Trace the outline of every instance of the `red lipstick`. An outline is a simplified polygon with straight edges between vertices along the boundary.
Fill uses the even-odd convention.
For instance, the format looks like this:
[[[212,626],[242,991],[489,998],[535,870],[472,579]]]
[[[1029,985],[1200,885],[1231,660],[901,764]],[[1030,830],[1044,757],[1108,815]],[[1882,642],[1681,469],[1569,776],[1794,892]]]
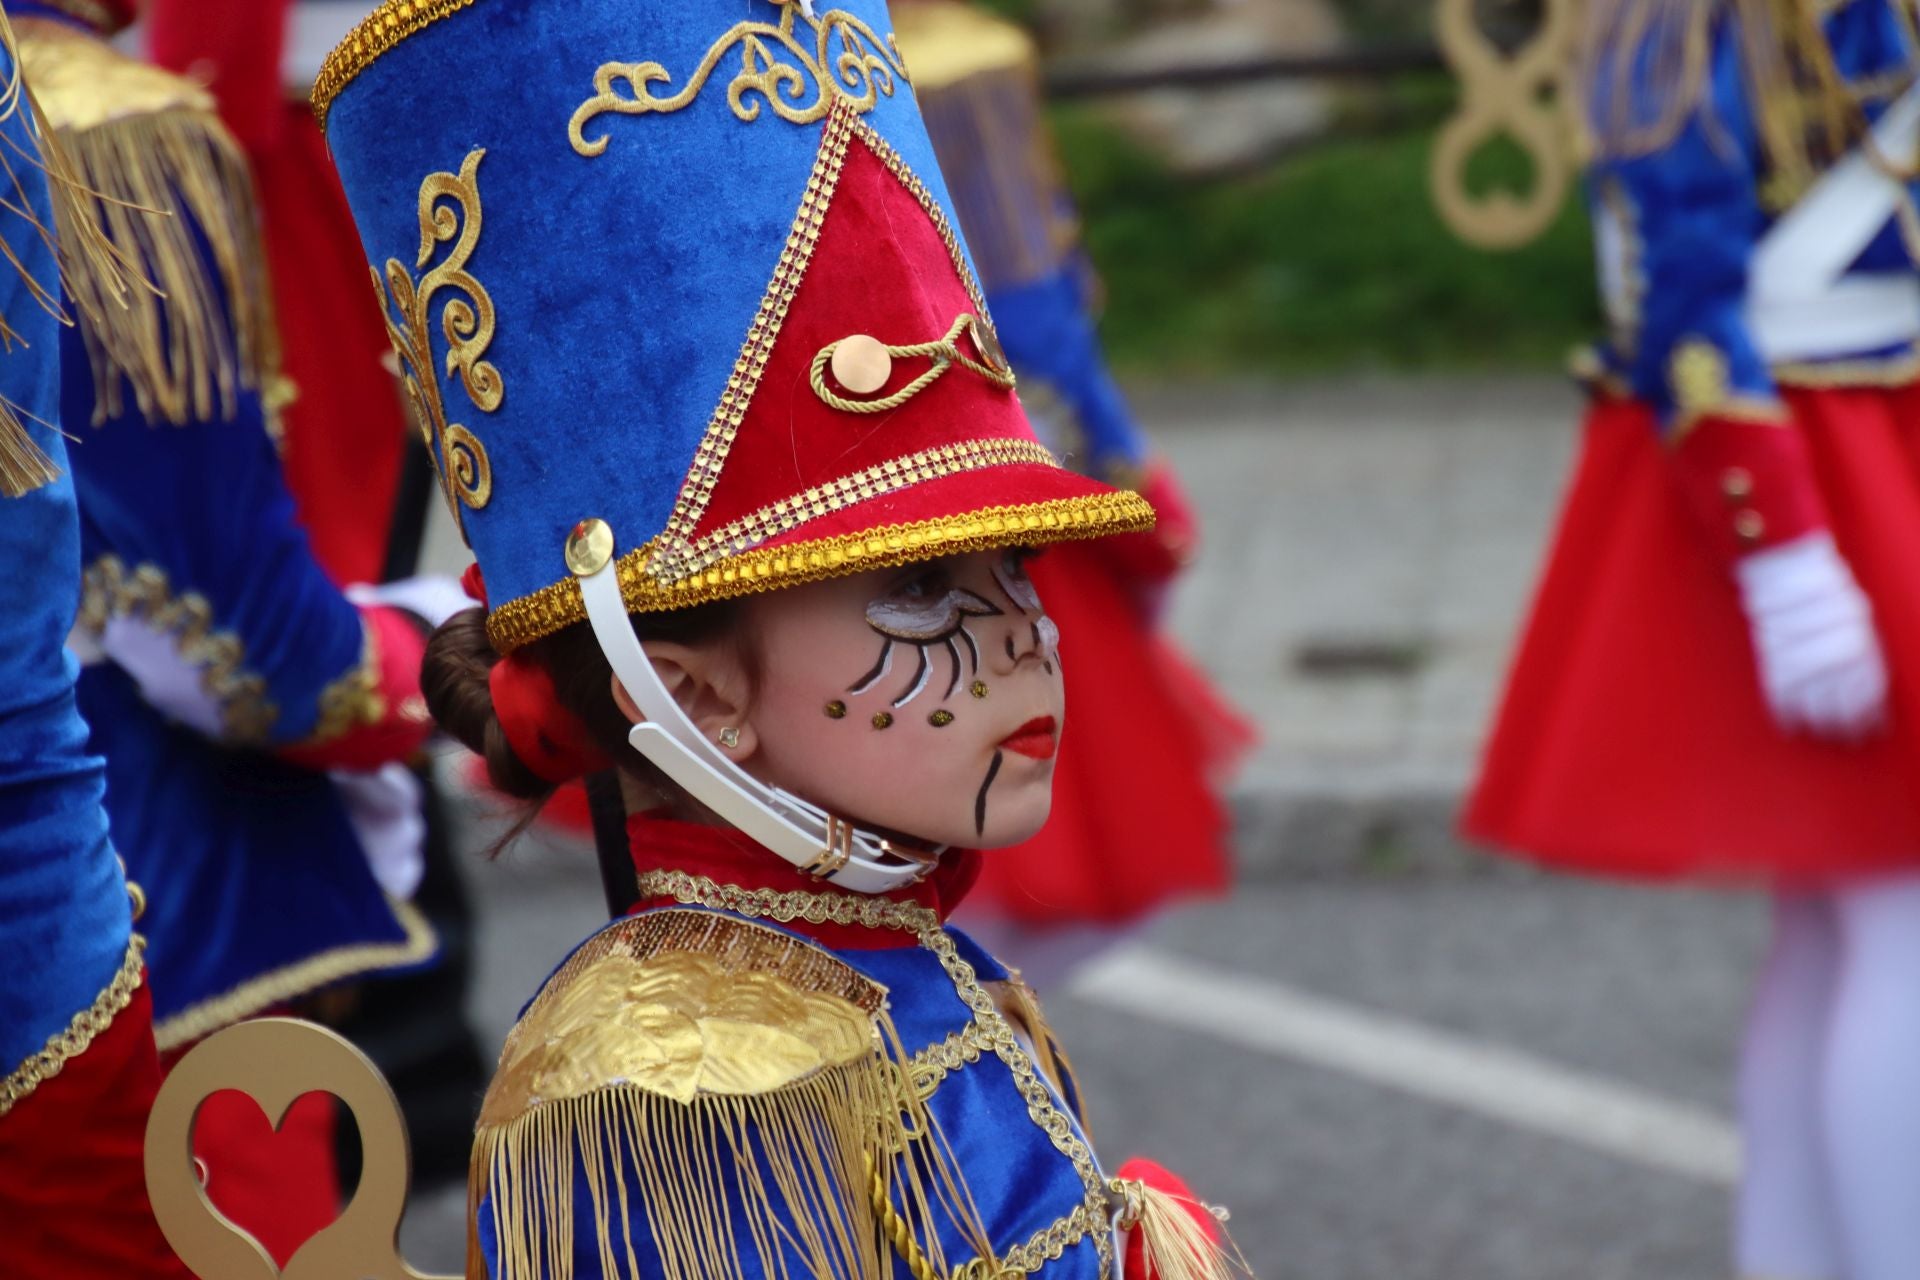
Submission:
[[[1038,760],[1049,760],[1055,756],[1057,749],[1057,731],[1055,719],[1050,716],[1041,716],[1026,722],[999,744],[1001,748]]]

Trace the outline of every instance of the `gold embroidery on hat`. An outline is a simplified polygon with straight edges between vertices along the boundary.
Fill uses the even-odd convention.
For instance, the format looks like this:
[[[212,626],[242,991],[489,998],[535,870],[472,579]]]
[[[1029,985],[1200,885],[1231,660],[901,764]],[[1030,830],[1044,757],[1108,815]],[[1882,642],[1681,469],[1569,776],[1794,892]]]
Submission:
[[[783,4],[778,22],[743,21],[730,28],[711,46],[680,89],[666,97],[656,96],[649,86],[671,82],[671,73],[660,62],[604,63],[594,74],[595,95],[581,104],[569,121],[568,135],[575,152],[590,158],[604,153],[609,137],[585,138],[583,128],[605,112],[631,115],[675,112],[689,105],[701,92],[721,59],[738,46],[742,65],[726,86],[727,101],[736,117],[747,123],[759,119],[763,101],[779,118],[798,125],[824,120],[837,100],[858,113],[872,110],[880,96],[894,96],[896,76],[905,81],[908,73],[890,33],[885,39],[847,10],[835,9],[816,17],[795,3]],[[808,24],[814,37],[811,51],[794,32],[796,13]],[[623,82],[633,96],[624,96],[614,87]],[[839,53],[829,48],[838,38]]]
[[[961,334],[972,331],[976,321],[974,314],[961,313],[941,338],[928,342],[903,345],[884,345],[888,357],[929,357],[932,362],[928,368],[900,389],[886,396],[871,400],[859,400],[841,396],[826,385],[826,367],[845,338],[828,344],[816,354],[810,369],[810,384],[817,397],[831,407],[848,413],[869,414],[891,411],[901,406],[957,365],[977,374],[1004,390],[1012,390],[1016,384],[1012,371],[973,360],[962,351],[957,341]]]
[[[494,412],[502,402],[504,386],[497,368],[482,358],[495,333],[495,311],[489,292],[466,268],[482,231],[482,210],[476,172],[486,150],[478,147],[467,155],[459,173],[431,173],[420,186],[418,210],[421,235],[415,268],[426,272],[417,282],[398,259],[387,260],[385,292],[377,269],[372,274],[390,339],[403,365],[404,383],[422,435],[434,459],[449,508],[464,533],[461,505],[478,510],[488,503],[492,489],[491,465],[483,444],[466,426],[448,421],[442,394],[442,373],[435,365],[428,314],[434,295],[447,288],[453,291],[440,312],[441,330],[449,346],[444,363],[445,374],[457,374],[471,402],[483,412]],[[437,245],[454,242],[444,261],[427,271]],[[397,310],[402,322],[394,324],[393,311]]]

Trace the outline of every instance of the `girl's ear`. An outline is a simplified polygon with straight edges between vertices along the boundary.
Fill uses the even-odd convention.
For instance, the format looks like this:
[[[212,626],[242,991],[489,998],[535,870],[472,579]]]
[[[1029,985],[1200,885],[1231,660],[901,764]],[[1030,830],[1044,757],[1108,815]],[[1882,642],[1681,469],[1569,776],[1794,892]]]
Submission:
[[[690,646],[676,643],[647,641],[645,648],[658,678],[699,731],[736,762],[748,761],[758,749],[758,738],[749,716],[751,708],[751,681],[743,664],[728,646]],[[646,718],[616,675],[611,678],[611,690],[617,706],[630,722],[640,723]]]

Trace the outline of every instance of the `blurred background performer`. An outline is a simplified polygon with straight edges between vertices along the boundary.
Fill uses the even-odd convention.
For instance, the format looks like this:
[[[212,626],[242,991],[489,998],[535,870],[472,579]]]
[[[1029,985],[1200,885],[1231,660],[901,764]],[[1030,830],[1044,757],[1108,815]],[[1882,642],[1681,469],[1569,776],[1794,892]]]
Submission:
[[[0,157],[5,166],[0,235],[6,262],[0,276],[0,415],[0,949],[8,968],[0,988],[0,1249],[7,1275],[25,1280],[186,1280],[151,1215],[144,1183],[142,1146],[147,1114],[160,1080],[140,940],[132,934],[132,894],[109,841],[102,801],[104,766],[90,752],[74,694],[76,667],[64,645],[79,603],[79,525],[60,432],[59,276],[54,251],[54,215],[29,101],[22,91],[10,32],[0,18]]]
[[[165,295],[134,289],[123,306],[79,304],[81,324],[63,337],[62,419],[76,436],[70,455],[80,507],[84,586],[74,645],[81,653],[80,703],[106,768],[115,844],[151,901],[142,926],[150,943],[155,1035],[163,1055],[226,1025],[364,973],[427,962],[434,950],[432,931],[400,900],[417,872],[419,820],[401,761],[417,750],[428,729],[417,687],[422,631],[397,609],[351,604],[318,565],[295,518],[275,447],[275,410],[286,399],[253,192],[244,158],[199,85],[117,55],[102,37],[131,16],[132,3],[22,0],[14,8],[23,64],[117,251]],[[224,1096],[201,1111],[196,1135],[213,1202],[281,1258],[337,1213],[330,1102],[315,1097],[296,1104],[276,1139],[246,1100]]]
[[[988,861],[965,912],[966,923],[1043,987],[1152,911],[1186,895],[1223,893],[1231,881],[1230,817],[1220,797],[1255,733],[1158,629],[1163,595],[1196,549],[1196,521],[1167,462],[1156,456],[1106,366],[1094,322],[1098,284],[1080,244],[1079,225],[1045,118],[1037,50],[1024,29],[976,8],[949,0],[901,0],[895,7],[896,36],[1007,357],[1020,378],[1020,397],[1055,453],[1082,473],[1147,495],[1160,517],[1154,531],[1052,547],[1030,570],[1062,632],[1062,666],[1073,711],[1071,741],[1055,776],[1053,813],[1037,838]]]
[[[1920,1090],[1920,788],[1920,393],[1914,386],[1920,305],[1913,178],[1920,140],[1911,9],[1881,0],[1596,0],[1582,69],[1597,157],[1590,180],[1611,333],[1600,361],[1582,458],[1465,826],[1471,836],[1553,865],[1624,876],[1745,878],[1772,886],[1777,902],[1772,945],[1752,1007],[1738,1084],[1746,1163],[1738,1204],[1738,1266],[1749,1275],[1886,1280],[1920,1274]]]
[[[279,413],[282,467],[299,522],[321,567],[355,599],[389,599],[435,622],[472,604],[452,580],[415,577],[423,527],[435,489],[429,462],[405,416],[402,385],[390,370],[391,348],[372,297],[365,255],[309,100],[323,56],[364,16],[371,0],[151,0],[141,14],[148,50],[159,65],[205,85],[248,161],[258,199],[284,372],[296,392]],[[465,1178],[473,1124],[487,1069],[464,1015],[473,917],[448,844],[443,808],[430,771],[422,769],[419,809],[426,819],[422,874],[411,901],[429,919],[442,945],[442,961],[426,971],[359,986],[349,1012],[334,1024],[374,1058],[400,1097],[408,1117],[416,1186]],[[392,581],[378,592],[363,585]]]

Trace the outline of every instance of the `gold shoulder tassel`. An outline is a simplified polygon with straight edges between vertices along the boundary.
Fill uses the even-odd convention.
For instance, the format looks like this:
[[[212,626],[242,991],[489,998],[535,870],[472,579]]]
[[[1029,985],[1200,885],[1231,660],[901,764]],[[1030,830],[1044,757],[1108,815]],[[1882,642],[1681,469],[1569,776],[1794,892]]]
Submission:
[[[9,64],[6,82],[0,86],[0,125],[25,117],[17,138],[9,136],[0,150],[0,174],[11,188],[12,198],[5,201],[7,211],[20,218],[49,249],[58,250],[53,230],[42,223],[14,165],[15,159],[44,171],[55,208],[71,192],[65,181],[68,163],[46,126],[36,103],[23,78],[17,40],[4,12],[0,12],[0,43]],[[59,468],[27,431],[20,407],[0,396],[0,496],[19,497],[58,478]],[[19,279],[33,302],[59,321],[68,322],[60,301],[58,280],[47,284],[35,278],[10,240],[0,236],[0,256]],[[0,349],[10,356],[16,344],[26,347],[25,339],[0,316]],[[108,279],[118,282],[118,272],[110,261],[100,264]],[[98,238],[89,236],[86,248]]]
[[[1225,1230],[1226,1211],[1175,1195],[1135,1179],[1114,1178],[1108,1186],[1120,1204],[1114,1223],[1122,1229],[1139,1231],[1144,1246],[1148,1275],[1139,1280],[1230,1280],[1236,1276],[1252,1277],[1251,1269]],[[1201,1213],[1216,1220],[1211,1230],[1200,1221]]]
[[[54,21],[24,19],[17,25],[24,72],[65,155],[68,198],[54,204],[68,296],[78,312],[96,386],[95,424],[125,412],[123,378],[145,417],[176,423],[233,417],[240,389],[259,390],[277,399],[278,345],[256,202],[244,154],[218,119],[209,93],[191,82],[122,56],[102,40]],[[104,260],[122,267],[145,287],[127,288],[117,272],[100,270]]]
[[[911,1248],[941,1276],[951,1275],[935,1224],[944,1221],[982,1250],[986,1239],[947,1149],[901,1066],[904,1056],[885,1011],[885,990],[822,949],[778,931],[705,911],[668,909],[617,923],[587,942],[548,983],[510,1035],[480,1117],[470,1179],[469,1277],[486,1275],[477,1237],[482,1212],[498,1244],[499,1280],[571,1280],[576,1255],[597,1256],[599,1275],[672,1280],[737,1280],[794,1273],[826,1280],[863,1280],[892,1274],[891,1249]],[[592,1220],[575,1221],[577,1196]]]

